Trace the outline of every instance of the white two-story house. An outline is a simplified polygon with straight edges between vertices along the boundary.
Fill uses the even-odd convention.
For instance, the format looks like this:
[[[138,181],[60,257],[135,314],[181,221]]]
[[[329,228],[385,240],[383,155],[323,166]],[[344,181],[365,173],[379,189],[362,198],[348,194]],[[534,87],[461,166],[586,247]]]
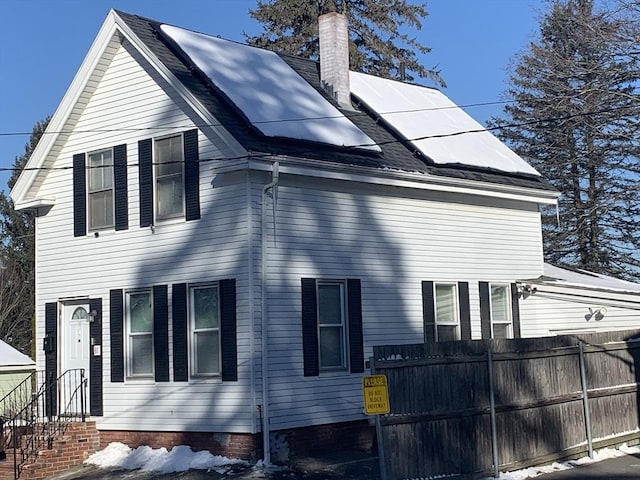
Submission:
[[[360,383],[374,345],[521,335],[517,280],[541,277],[543,265],[540,205],[555,203],[557,194],[538,173],[437,90],[348,71],[345,18],[333,13],[321,18],[321,61],[317,62],[286,56],[111,10],[11,195],[16,208],[36,211],[36,294],[38,367],[54,377],[73,367],[87,371],[89,410],[106,445],[109,441],[166,446],[186,444],[233,456],[257,456],[279,436],[320,447],[323,442],[354,441],[356,429],[366,424]]]

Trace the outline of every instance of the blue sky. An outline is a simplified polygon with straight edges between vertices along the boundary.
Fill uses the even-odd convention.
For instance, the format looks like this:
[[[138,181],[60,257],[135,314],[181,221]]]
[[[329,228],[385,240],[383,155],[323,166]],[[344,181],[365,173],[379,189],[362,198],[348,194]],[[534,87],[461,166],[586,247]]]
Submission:
[[[19,133],[30,132],[35,122],[54,112],[81,63],[110,8],[114,8],[186,28],[243,42],[243,32],[256,35],[262,27],[250,18],[248,10],[255,7],[256,0],[0,0],[0,169],[10,168],[15,158],[23,153],[28,136]],[[443,91],[457,104],[464,105],[502,100],[508,66],[514,55],[522,50],[535,35],[540,15],[544,12],[545,0],[427,0],[429,14],[416,38],[433,50],[422,59],[427,67],[437,66],[448,85]],[[500,105],[465,108],[471,115],[482,123],[492,116],[500,113]],[[8,174],[0,170],[0,189],[6,189]]]

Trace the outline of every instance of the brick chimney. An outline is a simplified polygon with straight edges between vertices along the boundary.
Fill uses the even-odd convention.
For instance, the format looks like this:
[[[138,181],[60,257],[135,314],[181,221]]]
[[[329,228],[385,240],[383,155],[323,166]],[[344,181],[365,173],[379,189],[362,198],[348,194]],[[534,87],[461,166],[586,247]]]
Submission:
[[[343,108],[352,108],[350,99],[348,26],[346,16],[336,12],[332,12],[319,16],[319,44],[320,66],[320,75],[323,86],[329,91]]]

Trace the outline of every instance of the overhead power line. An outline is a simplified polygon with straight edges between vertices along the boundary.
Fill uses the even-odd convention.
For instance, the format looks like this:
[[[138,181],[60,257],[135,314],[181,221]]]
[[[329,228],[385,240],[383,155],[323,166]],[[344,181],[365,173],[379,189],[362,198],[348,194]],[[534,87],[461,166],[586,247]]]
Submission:
[[[563,122],[571,119],[606,113],[614,113],[619,110],[627,110],[627,106],[618,106],[592,111],[582,112],[574,114],[533,120],[525,122],[513,123],[447,133],[428,135],[407,139],[397,139],[372,143],[354,145],[343,148],[347,151],[365,147],[380,146],[434,139],[451,137],[484,132],[523,127],[538,124]],[[164,125],[166,126],[131,128],[97,129],[65,131],[47,131],[43,133],[51,134],[76,133],[109,133],[177,129],[184,129],[193,128],[194,125],[183,126],[179,125]],[[210,161],[223,160],[236,160],[248,158],[271,157],[285,155],[285,151],[278,153],[263,153],[230,157],[222,157],[207,159],[200,159],[201,163]],[[72,165],[62,167],[42,167],[17,169],[13,167],[0,167],[0,171],[16,171],[44,170],[48,171],[73,169]],[[221,124],[198,124],[194,126],[201,129],[206,127],[225,126]],[[0,136],[19,135],[16,133],[0,133]],[[391,112],[394,113],[412,112],[417,110]],[[299,151],[296,155],[304,155],[305,151]],[[134,167],[139,165],[131,163],[127,166]],[[315,119],[330,118],[334,117],[317,117]],[[101,165],[88,168],[103,168]],[[439,107],[443,108],[459,108],[457,107]],[[421,109],[423,110],[436,110],[435,109]],[[177,162],[166,162],[167,163],[183,163]],[[557,124],[552,127],[557,129]]]

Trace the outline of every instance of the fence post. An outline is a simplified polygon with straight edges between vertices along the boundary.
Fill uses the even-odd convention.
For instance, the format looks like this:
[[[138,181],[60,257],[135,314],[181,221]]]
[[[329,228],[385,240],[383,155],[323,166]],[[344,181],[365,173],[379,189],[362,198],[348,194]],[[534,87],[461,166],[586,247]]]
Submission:
[[[487,351],[488,381],[490,406],[491,430],[492,452],[492,458],[494,469],[494,477],[499,477],[499,460],[498,456],[497,433],[495,399],[495,393],[494,374],[491,343],[489,345]]]
[[[378,451],[379,462],[380,476],[381,480],[387,480],[385,448],[380,419],[380,415],[376,414],[375,417],[376,439],[377,439]],[[371,374],[375,375],[376,371],[375,369],[374,356],[369,357]]]
[[[590,414],[588,399],[588,388],[586,378],[586,372],[584,358],[584,345],[582,341],[579,341],[579,362],[582,392],[583,408],[584,412],[585,424],[588,448],[588,454],[590,458],[593,458],[593,447]]]

